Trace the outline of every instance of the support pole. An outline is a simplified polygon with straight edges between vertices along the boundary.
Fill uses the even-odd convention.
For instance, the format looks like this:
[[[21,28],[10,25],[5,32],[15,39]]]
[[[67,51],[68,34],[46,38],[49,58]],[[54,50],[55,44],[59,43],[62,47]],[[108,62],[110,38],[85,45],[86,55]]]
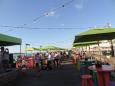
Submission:
[[[111,52],[113,58],[114,56],[114,49],[112,40],[110,40],[111,44]]]
[[[101,62],[101,52],[99,42],[98,40],[98,44],[99,52],[99,58]]]
[[[20,57],[21,55],[21,43],[20,45]]]
[[[27,43],[25,46],[25,53],[27,57],[27,49],[26,51],[27,47]]]
[[[90,52],[90,44],[89,46],[89,54]]]

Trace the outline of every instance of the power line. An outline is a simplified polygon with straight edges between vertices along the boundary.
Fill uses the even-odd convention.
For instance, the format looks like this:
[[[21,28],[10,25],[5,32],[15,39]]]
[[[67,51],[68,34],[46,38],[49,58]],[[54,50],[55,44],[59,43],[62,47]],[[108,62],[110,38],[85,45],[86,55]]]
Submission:
[[[65,7],[66,6],[70,4],[74,1],[76,0],[71,0],[69,1],[68,1],[62,4],[58,7],[55,8],[51,11],[44,12],[43,14],[38,17],[34,19],[33,18],[33,22],[35,22],[41,18],[46,16],[50,15],[50,13],[54,11],[55,12],[60,9]],[[56,27],[52,28],[38,28],[28,27],[24,27],[28,25],[29,24],[23,24],[23,26],[10,26],[4,25],[6,26],[0,26],[0,27],[9,28],[23,29],[77,29],[75,28],[54,28]],[[4,32],[9,32],[14,30],[16,29],[11,29]]]
[[[9,31],[14,31],[14,29],[10,29],[8,30],[1,33],[11,32]]]
[[[39,43],[41,42],[29,42],[23,41],[25,45],[25,43],[34,44],[32,43],[41,45],[45,45],[49,44],[47,45],[54,44],[66,43],[64,42],[68,43],[71,39],[72,41],[72,37],[70,40],[70,38],[62,41],[58,41],[48,42]]]
[[[60,9],[65,7],[66,6],[70,4],[74,1],[76,0],[72,0],[67,2],[66,1],[63,5],[62,3],[59,7],[53,9],[52,11],[55,12]],[[49,15],[51,11],[47,11],[45,12],[41,15],[38,17],[32,20],[34,21],[34,22],[40,19],[41,18]]]
[[[29,27],[17,26],[5,26],[7,25],[3,26],[4,25],[0,26],[1,27],[5,28],[9,28],[21,29],[25,29],[32,30],[32,29],[36,30],[43,29],[47,29],[51,30],[56,29],[60,30],[63,29],[61,30],[66,29],[66,30],[69,29],[87,29],[89,27],[75,27],[77,28],[73,27],[63,27],[65,28],[61,27],[52,27],[46,28],[40,27],[42,28],[38,27]],[[10,29],[12,30],[14,29]],[[9,31],[10,31],[10,30],[9,29]]]

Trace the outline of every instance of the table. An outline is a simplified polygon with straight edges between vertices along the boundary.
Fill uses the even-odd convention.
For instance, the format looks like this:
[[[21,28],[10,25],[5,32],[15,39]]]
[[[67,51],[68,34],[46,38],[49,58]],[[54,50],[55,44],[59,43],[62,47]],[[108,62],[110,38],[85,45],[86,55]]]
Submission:
[[[81,75],[89,73],[88,67],[94,65],[95,64],[95,60],[80,60],[80,73]]]
[[[93,71],[97,71],[98,78],[98,82],[99,86],[109,86],[110,78],[110,72],[115,70],[115,68],[113,66],[109,65],[102,65],[102,68],[96,68],[96,66],[94,64],[93,66],[89,66],[88,69]]]

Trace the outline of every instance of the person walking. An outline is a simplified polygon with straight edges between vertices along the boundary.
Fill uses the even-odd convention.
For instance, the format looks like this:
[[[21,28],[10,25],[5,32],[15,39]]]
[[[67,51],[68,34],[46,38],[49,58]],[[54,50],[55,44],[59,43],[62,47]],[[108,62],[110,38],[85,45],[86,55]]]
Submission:
[[[52,53],[49,53],[47,58],[48,62],[47,65],[47,69],[50,70],[52,69],[51,62],[52,64],[51,59],[52,61],[51,54]]]
[[[61,57],[59,52],[55,52],[54,57],[54,64],[57,69],[59,66],[59,64]]]

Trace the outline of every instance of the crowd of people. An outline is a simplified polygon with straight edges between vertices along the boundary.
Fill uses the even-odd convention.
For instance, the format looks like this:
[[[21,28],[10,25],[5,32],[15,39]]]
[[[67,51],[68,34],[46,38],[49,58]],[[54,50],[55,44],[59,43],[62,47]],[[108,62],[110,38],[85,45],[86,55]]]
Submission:
[[[86,52],[82,51],[83,52],[75,51],[69,50],[71,51],[64,51],[48,52],[36,52],[38,53],[34,54],[33,59],[34,57],[36,67],[40,70],[44,70],[44,69],[48,70],[52,70],[54,68],[59,68],[61,64],[64,59],[68,59],[68,58],[72,59],[74,64],[81,59],[86,57]],[[8,48],[1,47],[0,50],[0,70],[6,71],[11,65],[10,64],[10,58],[9,58],[10,56]],[[21,65],[22,66],[24,67],[26,63],[25,59],[21,57],[27,57],[25,56],[19,56],[18,60],[17,58],[18,62],[20,61]]]
[[[80,51],[74,50],[76,51],[70,50],[68,51],[63,51],[49,52],[38,52],[34,54],[32,58],[34,59],[36,67],[37,68],[40,70],[51,70],[57,68],[59,68],[61,64],[65,59],[69,59],[73,61],[73,64],[75,64],[81,59],[85,59],[86,57],[86,52],[84,51]],[[26,63],[25,58],[20,58],[22,57],[18,58],[18,62],[19,61],[22,63],[21,66],[25,67],[25,65],[27,62]],[[22,56],[25,57],[27,56]]]
[[[87,59],[86,52],[85,51],[81,51],[75,50],[76,51],[70,50],[69,51],[59,52],[51,52],[47,53],[49,52],[45,53],[38,53],[35,55],[36,63],[39,68],[44,69],[44,68],[47,69],[58,68],[64,59],[68,59],[68,58],[72,60],[73,62],[73,64],[75,64],[81,59]]]
[[[71,54],[70,56],[71,52],[67,51],[57,51],[53,52],[39,52],[32,54],[34,55],[29,57],[32,58],[34,60],[31,60],[35,62],[32,64],[35,64],[35,68],[36,68],[40,70],[51,70],[57,68],[59,68],[61,65],[62,61],[64,61],[66,59],[71,58]],[[28,56],[19,56],[18,61],[17,62],[22,64],[17,65],[17,68],[21,67],[25,67],[29,68],[27,66],[29,65],[28,60],[29,56],[28,58]]]
[[[86,53],[85,51],[81,51],[76,50],[72,51],[73,55],[72,53],[73,57],[72,55],[73,59],[73,63],[75,64],[81,59],[86,59],[87,58]]]
[[[68,52],[48,52],[44,53],[38,53],[35,55],[36,65],[38,67],[41,69],[51,70],[51,69],[55,68],[59,68],[60,65],[63,60],[69,58]]]

